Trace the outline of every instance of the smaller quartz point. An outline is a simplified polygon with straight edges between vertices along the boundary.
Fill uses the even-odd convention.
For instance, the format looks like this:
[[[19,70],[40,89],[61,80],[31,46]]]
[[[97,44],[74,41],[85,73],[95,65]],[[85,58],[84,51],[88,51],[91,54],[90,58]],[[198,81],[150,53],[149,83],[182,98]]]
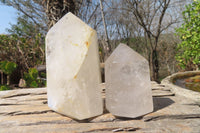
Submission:
[[[50,108],[57,112],[79,120],[81,120],[93,117],[99,115],[103,113],[103,107],[102,103],[101,91],[99,87],[101,81],[100,76],[100,69],[98,47],[97,35],[95,30],[90,27],[82,21],[77,17],[71,13],[68,13],[55,24],[49,31],[46,37],[46,53],[47,75],[47,85],[48,105]]]
[[[106,107],[110,113],[111,113],[116,116],[123,117],[135,118],[144,115],[153,111],[153,104],[151,88],[149,68],[149,65],[147,60],[139,54],[124,44],[119,44],[119,45],[105,62],[105,71],[106,93]]]

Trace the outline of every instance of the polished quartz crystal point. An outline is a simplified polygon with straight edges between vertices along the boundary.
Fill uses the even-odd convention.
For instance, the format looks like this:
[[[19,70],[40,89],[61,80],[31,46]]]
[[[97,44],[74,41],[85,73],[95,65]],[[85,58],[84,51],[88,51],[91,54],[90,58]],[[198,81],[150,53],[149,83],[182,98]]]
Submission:
[[[103,110],[102,100],[101,95],[101,91],[99,87],[100,81],[100,74],[99,59],[98,48],[97,35],[95,30],[94,30],[74,15],[72,13],[68,13],[62,18],[51,28],[47,34],[46,39],[46,54],[47,76],[47,88],[48,102],[48,106],[55,111],[73,118],[80,120],[85,119],[96,116],[102,114]]]
[[[133,118],[138,117],[151,112],[153,111],[153,105],[151,89],[150,77],[148,61],[143,57],[139,54],[124,44],[119,44],[119,45],[105,62],[105,71],[106,93],[106,107],[110,113],[117,116]]]

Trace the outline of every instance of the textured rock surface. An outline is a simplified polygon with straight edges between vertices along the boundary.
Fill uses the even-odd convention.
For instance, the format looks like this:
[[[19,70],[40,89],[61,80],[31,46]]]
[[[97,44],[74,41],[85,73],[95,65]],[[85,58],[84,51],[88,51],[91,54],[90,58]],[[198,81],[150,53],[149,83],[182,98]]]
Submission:
[[[46,88],[24,89],[4,91],[0,91],[0,132],[3,133],[108,133],[119,132],[154,133],[199,133],[200,129],[200,105],[189,99],[185,97],[171,95],[170,89],[162,85],[152,82],[152,90],[154,105],[154,111],[145,116],[134,119],[130,119],[118,118],[109,113],[105,110],[102,115],[91,119],[82,121],[80,122],[59,114],[49,109],[47,105],[47,101]]]
[[[106,92],[106,108],[114,115],[124,117],[129,117],[134,118],[148,113],[153,111],[153,106],[151,88],[150,80],[149,67],[147,60],[140,55],[124,44],[120,44],[105,62],[105,70]]]
[[[177,95],[185,96],[186,97],[191,99],[199,103],[200,103],[200,93],[198,92],[193,91],[188,89],[183,88],[174,84],[173,82],[177,79],[180,79],[184,77],[188,77],[198,75],[200,75],[200,71],[187,71],[185,72],[181,72],[175,73],[169,76],[164,79],[163,79],[161,83],[167,86],[172,88],[172,92],[176,94]]]
[[[102,114],[103,109],[101,95],[101,90],[99,89],[100,79],[100,72],[98,52],[98,48],[96,31],[91,28],[71,13],[68,13],[50,29],[46,37],[46,41],[47,77],[48,103],[49,107],[55,111],[60,113],[71,117],[80,120],[96,116]]]

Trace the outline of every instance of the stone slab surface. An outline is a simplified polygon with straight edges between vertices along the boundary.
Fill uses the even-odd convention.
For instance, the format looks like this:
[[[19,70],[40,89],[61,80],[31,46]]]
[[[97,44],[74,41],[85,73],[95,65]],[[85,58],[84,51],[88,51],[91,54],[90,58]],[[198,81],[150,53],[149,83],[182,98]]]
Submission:
[[[190,98],[190,99],[195,101],[199,103],[200,103],[200,93],[198,92],[193,91],[188,89],[186,89],[174,84],[173,82],[177,79],[180,79],[184,77],[188,77],[198,75],[200,75],[200,71],[188,71],[184,72],[181,72],[175,73],[167,77],[160,82],[164,85],[172,88],[172,92],[176,94],[177,95],[186,96],[184,97]]]
[[[56,133],[100,133],[125,132],[148,133],[199,133],[200,129],[200,105],[191,100],[184,97],[174,95],[169,88],[151,81],[154,106],[154,110],[153,112],[141,117],[133,119],[121,118],[116,117],[111,114],[105,109],[103,115],[86,120],[82,121],[77,121],[65,116],[63,116],[51,110],[47,105],[47,101],[46,88],[24,89],[5,91],[0,91],[0,133]],[[104,90],[101,95],[104,97]]]

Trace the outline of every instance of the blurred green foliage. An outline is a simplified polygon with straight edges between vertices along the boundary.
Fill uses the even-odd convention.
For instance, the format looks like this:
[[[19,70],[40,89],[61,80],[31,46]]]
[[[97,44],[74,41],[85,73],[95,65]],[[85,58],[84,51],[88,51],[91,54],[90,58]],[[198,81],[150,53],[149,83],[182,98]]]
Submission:
[[[10,75],[11,75],[13,71],[17,68],[17,64],[13,62],[5,61],[1,61],[0,64],[0,68],[5,74]]]
[[[10,90],[11,88],[10,87],[6,85],[2,85],[2,87],[0,84],[0,91]]]
[[[194,1],[193,3],[186,6],[186,10],[182,13],[184,22],[181,27],[176,30],[182,41],[182,42],[178,44],[178,49],[177,47],[178,52],[177,53],[176,58],[179,63],[179,66],[183,69],[187,70],[191,70],[200,69],[200,1],[198,0],[199,1]]]
[[[45,81],[40,78],[39,79],[39,74],[37,70],[38,69],[32,68],[30,68],[27,73],[26,71],[24,74],[24,78],[26,82],[26,86],[29,87],[37,88],[38,87],[44,87],[46,85],[46,81]]]
[[[39,64],[45,64],[45,53],[44,49],[45,49],[44,41],[44,37],[40,34],[38,32],[38,34],[30,38],[22,37],[20,37],[16,35],[0,35],[0,49],[1,47],[0,56],[0,60],[3,61],[8,60],[12,62],[15,62],[21,68],[23,72],[29,69],[30,68],[34,67]]]
[[[10,75],[14,72],[17,67],[17,64],[13,62],[5,61],[1,61],[0,64],[0,70],[7,75],[7,85],[10,85]],[[3,78],[4,77],[1,77],[1,81]],[[3,82],[2,80],[1,82]]]

